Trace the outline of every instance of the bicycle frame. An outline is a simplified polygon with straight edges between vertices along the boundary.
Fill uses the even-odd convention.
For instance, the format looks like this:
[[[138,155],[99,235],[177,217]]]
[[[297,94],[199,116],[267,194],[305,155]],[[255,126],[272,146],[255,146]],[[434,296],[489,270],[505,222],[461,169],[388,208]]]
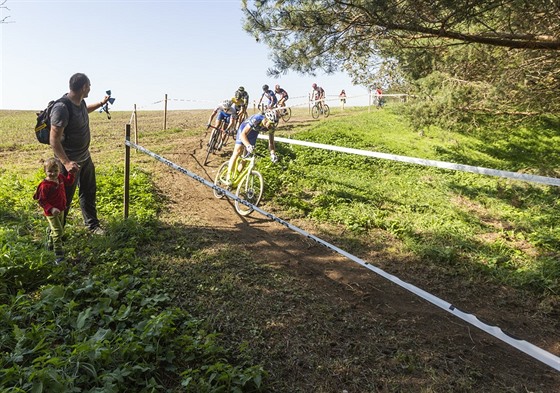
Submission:
[[[230,177],[232,183],[232,187],[236,188],[243,180],[248,178],[247,175],[254,169],[255,165],[256,154],[254,153],[245,156],[241,156],[241,155],[237,158],[232,170]],[[244,165],[243,166],[240,172],[238,169],[240,164]]]
[[[259,202],[262,196],[264,188],[264,180],[262,174],[255,169],[255,164],[256,156],[263,157],[258,153],[254,152],[251,154],[244,155],[238,157],[233,166],[229,179],[231,183],[225,187],[229,161],[224,162],[219,168],[214,181],[217,186],[231,191],[235,190],[235,194],[237,198],[234,203],[236,211],[243,216],[250,214],[253,210],[252,205],[256,206]],[[213,188],[214,197],[220,199],[226,195],[218,188]]]

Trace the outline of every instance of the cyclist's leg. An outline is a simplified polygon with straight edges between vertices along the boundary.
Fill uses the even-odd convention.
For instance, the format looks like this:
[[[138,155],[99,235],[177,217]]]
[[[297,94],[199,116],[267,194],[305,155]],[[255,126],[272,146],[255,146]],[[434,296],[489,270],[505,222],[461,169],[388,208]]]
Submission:
[[[226,114],[223,119],[221,127],[221,135],[220,133],[221,138],[220,143],[220,147],[221,147],[225,144],[228,134],[227,136],[227,131],[230,125],[230,123],[232,119],[231,114]]]
[[[247,106],[245,105],[243,105],[240,113],[238,117],[238,122],[236,126],[235,130],[237,130],[241,124],[247,117]]]
[[[241,154],[244,148],[243,143],[240,141],[236,141],[232,155],[229,161],[228,168],[227,176],[226,177],[226,181],[231,184],[231,180],[233,168],[235,163],[237,159]]]
[[[216,118],[216,121],[214,126],[219,129],[223,128],[222,127],[222,124],[228,120],[228,118],[226,114],[223,112],[221,110]]]
[[[284,99],[283,97],[279,99],[277,103],[277,108],[279,108],[279,110],[277,112],[278,116],[283,116],[285,113],[285,109],[283,109],[285,106]]]

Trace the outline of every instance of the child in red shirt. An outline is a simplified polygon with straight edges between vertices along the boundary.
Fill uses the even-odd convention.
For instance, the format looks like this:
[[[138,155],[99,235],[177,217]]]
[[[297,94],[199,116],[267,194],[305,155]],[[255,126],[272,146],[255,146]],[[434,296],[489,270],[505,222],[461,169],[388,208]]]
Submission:
[[[55,262],[58,264],[64,260],[64,252],[62,244],[62,238],[64,230],[64,213],[66,209],[66,201],[65,185],[70,185],[74,183],[75,177],[74,173],[69,172],[65,178],[60,172],[60,161],[55,158],[50,158],[44,161],[44,169],[47,177],[39,184],[33,198],[37,200],[39,204],[43,209],[48,222],[50,231],[49,238],[49,244],[52,242],[53,249],[57,258]]]

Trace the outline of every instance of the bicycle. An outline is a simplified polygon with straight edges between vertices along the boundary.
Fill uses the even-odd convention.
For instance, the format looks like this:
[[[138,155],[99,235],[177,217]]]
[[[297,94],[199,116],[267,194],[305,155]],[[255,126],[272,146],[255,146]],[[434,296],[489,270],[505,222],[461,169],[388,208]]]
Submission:
[[[252,205],[257,206],[261,199],[264,188],[264,182],[262,174],[254,169],[256,157],[263,157],[261,154],[254,152],[243,156],[239,156],[234,165],[232,171],[230,178],[231,185],[229,187],[226,182],[229,160],[223,163],[219,168],[216,175],[214,183],[219,187],[226,189],[236,189],[235,195]],[[238,200],[235,200],[235,208],[238,214],[245,216],[253,212],[254,208]],[[226,195],[218,189],[214,187],[213,192],[215,197],[221,199]]]
[[[220,127],[216,127],[212,125],[208,125],[207,130],[212,129],[212,132],[210,136],[209,141],[207,145],[207,153],[203,165],[207,164],[210,154],[214,153],[222,148],[226,141],[229,135],[223,128],[223,122],[221,122]],[[226,134],[224,139],[222,133]]]
[[[274,110],[277,112],[278,117],[279,117],[286,122],[290,119],[292,114],[291,109],[290,107],[274,105],[273,106],[269,108],[266,104],[262,103],[259,106],[259,111],[262,113],[269,109]]]
[[[286,122],[290,120],[292,114],[291,109],[290,107],[282,106],[276,106],[274,107],[277,112],[278,116],[285,122]]]
[[[313,105],[311,112],[311,114],[314,119],[318,119],[320,114],[324,114],[325,118],[329,116],[330,114],[330,110],[329,106],[325,103],[321,103],[323,104],[321,106],[319,101]]]

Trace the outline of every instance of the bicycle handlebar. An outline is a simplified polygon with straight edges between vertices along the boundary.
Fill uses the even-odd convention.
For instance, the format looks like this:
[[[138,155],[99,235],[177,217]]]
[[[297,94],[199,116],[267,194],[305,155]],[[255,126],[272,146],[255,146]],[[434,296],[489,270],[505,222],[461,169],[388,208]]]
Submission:
[[[246,154],[241,157],[243,158],[249,158],[253,155],[261,158],[265,158],[266,156],[253,150],[253,152],[249,153]]]

